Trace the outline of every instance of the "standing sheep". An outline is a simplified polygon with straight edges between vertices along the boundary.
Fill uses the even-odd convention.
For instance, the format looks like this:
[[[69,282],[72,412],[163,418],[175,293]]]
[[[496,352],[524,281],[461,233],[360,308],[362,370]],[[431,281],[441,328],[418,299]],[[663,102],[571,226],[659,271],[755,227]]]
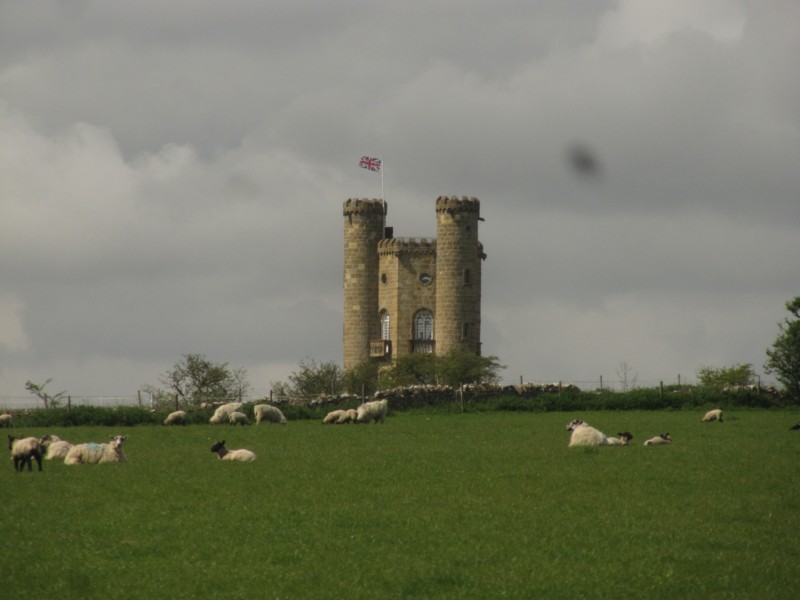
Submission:
[[[249,425],[250,423],[248,417],[244,413],[238,412],[231,412],[228,418],[231,425]]]
[[[342,424],[353,423],[357,422],[358,414],[356,409],[349,409],[343,411],[336,421],[336,424]]]
[[[586,446],[594,446],[607,445],[607,436],[587,423],[580,419],[575,419],[567,425],[566,429],[571,431],[570,441],[567,447]]]
[[[36,460],[38,466],[38,470],[42,472],[42,449],[39,440],[34,437],[23,438],[22,436],[16,436],[8,435],[8,439],[15,471],[22,472],[26,463],[29,471],[32,471],[32,459]]]
[[[122,450],[122,446],[127,437],[122,435],[111,436],[111,442],[101,444],[92,442],[75,445],[69,451],[66,456],[64,461],[66,465],[85,464],[94,464],[116,462],[127,462],[127,458]]]
[[[40,440],[40,444],[45,450],[45,460],[64,459],[73,446],[70,442],[63,440],[56,435],[48,435],[43,436]]]
[[[220,424],[229,422],[229,417],[231,413],[239,411],[242,408],[243,404],[239,402],[233,402],[231,403],[227,403],[222,405],[217,408],[212,416],[209,420],[209,424]]]
[[[323,419],[322,424],[336,424],[341,416],[346,411],[342,410],[335,410],[328,413]]]
[[[286,425],[287,419],[279,408],[268,404],[261,404],[254,406],[254,415],[257,425],[263,421],[264,421]]]
[[[0,428],[4,427],[11,428],[13,425],[13,418],[11,414],[5,413],[0,415]]]
[[[671,443],[672,439],[670,433],[664,433],[652,438],[645,441],[644,444],[646,446],[659,445],[663,445]]]
[[[164,425],[187,425],[187,412],[180,410],[171,413],[167,416],[163,422]]]
[[[373,421],[376,423],[383,423],[388,410],[388,400],[384,399],[380,400],[367,402],[360,405],[357,410],[356,421],[358,423],[369,423]]]
[[[211,452],[217,454],[220,460],[230,461],[251,462],[256,459],[256,455],[252,451],[245,449],[228,450],[225,446],[225,440],[222,440],[215,443],[211,448]]]
[[[710,410],[702,417],[701,422],[711,422],[716,421],[723,422],[723,411],[720,409],[714,409]]]

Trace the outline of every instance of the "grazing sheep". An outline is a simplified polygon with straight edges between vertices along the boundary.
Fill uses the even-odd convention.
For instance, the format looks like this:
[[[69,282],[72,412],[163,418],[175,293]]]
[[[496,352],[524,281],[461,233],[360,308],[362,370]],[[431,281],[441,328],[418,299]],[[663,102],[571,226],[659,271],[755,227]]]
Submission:
[[[607,445],[607,436],[598,430],[592,427],[587,423],[580,419],[575,419],[567,425],[566,429],[571,431],[570,441],[567,447],[584,446],[596,446]]]
[[[622,432],[617,434],[617,437],[608,437],[606,441],[607,445],[627,445],[633,439],[633,435],[629,432]]]
[[[22,472],[26,463],[29,471],[32,471],[32,459],[36,460],[38,466],[38,470],[42,472],[42,449],[39,440],[34,437],[23,438],[22,436],[14,436],[8,435],[8,439],[15,471]]]
[[[789,428],[789,430],[800,430],[800,422],[796,423],[796,424]]]
[[[4,427],[11,428],[13,425],[13,418],[11,414],[5,413],[0,415],[0,428]]]
[[[645,441],[644,444],[645,446],[656,445],[663,445],[671,443],[672,439],[669,433],[665,433],[652,438]]]
[[[64,459],[68,453],[69,449],[73,447],[73,444],[60,438],[59,436],[47,434],[40,439],[40,444],[46,450],[45,460]]]
[[[163,422],[164,425],[187,425],[187,412],[180,410],[171,413],[167,416]]]
[[[255,406],[254,407],[254,415],[257,425],[263,421],[264,421],[286,425],[287,419],[279,408],[268,404],[260,404]]]
[[[716,421],[723,422],[723,411],[720,409],[714,409],[710,410],[702,417],[701,422],[711,422]]]
[[[212,424],[220,424],[229,422],[229,415],[234,412],[240,411],[243,405],[242,403],[234,402],[228,403],[222,405],[217,408],[212,416],[208,421]]]
[[[349,409],[343,411],[336,421],[336,424],[342,424],[353,423],[357,422],[358,413],[356,409]]]
[[[111,442],[101,444],[92,442],[79,444],[72,447],[68,452],[64,461],[66,465],[85,464],[94,464],[116,462],[127,462],[127,458],[122,450],[122,446],[127,437],[122,435],[111,436]]]
[[[369,423],[373,421],[377,423],[383,423],[388,410],[388,400],[382,399],[361,404],[357,409],[356,422],[359,423]]]
[[[337,424],[338,420],[346,411],[342,410],[335,410],[328,413],[324,418],[322,422],[324,424]]]
[[[252,451],[245,449],[228,450],[225,446],[225,441],[223,440],[215,443],[211,448],[211,452],[216,453],[220,460],[247,462],[251,462],[256,459],[256,455]]]
[[[248,417],[244,413],[238,412],[231,412],[228,418],[231,425],[235,425],[239,424],[240,425],[249,425],[250,423]]]

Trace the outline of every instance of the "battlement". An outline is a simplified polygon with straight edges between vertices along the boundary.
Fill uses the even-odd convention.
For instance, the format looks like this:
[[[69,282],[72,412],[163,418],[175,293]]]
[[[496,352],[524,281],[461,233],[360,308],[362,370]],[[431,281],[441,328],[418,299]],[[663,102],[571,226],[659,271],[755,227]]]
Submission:
[[[365,215],[382,216],[386,214],[386,203],[378,199],[354,199],[350,198],[344,203],[343,210],[343,215],[346,216],[358,214]]]
[[[388,255],[411,254],[435,254],[436,250],[436,240],[433,238],[391,238],[378,241],[378,254],[383,256]]]
[[[446,197],[448,196],[440,196],[436,202],[436,213],[444,212],[453,214],[457,212],[462,213],[469,212],[480,213],[480,202],[476,197],[469,198],[465,196],[459,198],[456,196]]]

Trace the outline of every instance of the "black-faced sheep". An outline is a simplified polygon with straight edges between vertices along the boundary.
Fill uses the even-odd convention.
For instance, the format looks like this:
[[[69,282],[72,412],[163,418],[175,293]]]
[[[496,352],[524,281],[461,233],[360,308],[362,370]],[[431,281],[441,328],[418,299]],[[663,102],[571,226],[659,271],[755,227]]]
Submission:
[[[163,424],[166,425],[187,425],[187,412],[180,410],[171,413],[164,419]]]
[[[659,445],[663,445],[671,443],[672,439],[670,433],[664,433],[647,440],[644,443],[645,446]]]
[[[369,423],[373,421],[377,423],[383,423],[388,410],[388,400],[382,399],[361,404],[357,409],[356,422],[361,423]]]
[[[42,471],[42,450],[41,445],[38,439],[34,437],[13,436],[9,435],[8,440],[15,471],[22,472],[26,463],[29,471],[32,471],[32,460],[35,459],[37,463],[39,471]]]
[[[607,436],[598,430],[592,427],[587,423],[580,419],[575,419],[566,426],[567,430],[571,431],[570,441],[567,447],[586,446],[596,446],[607,445]]]
[[[287,419],[279,408],[268,404],[261,404],[254,406],[254,415],[257,425],[263,421],[285,425],[287,423]]]
[[[230,414],[238,411],[242,408],[243,404],[238,402],[233,402],[231,403],[227,403],[222,405],[217,408],[212,416],[209,420],[209,423],[214,425],[219,424],[228,423]]]
[[[225,446],[225,440],[222,440],[215,443],[211,448],[211,452],[217,454],[220,460],[247,462],[251,462],[256,459],[256,455],[252,451],[245,449],[228,450]]]
[[[111,436],[111,442],[101,444],[92,442],[79,444],[72,447],[68,452],[64,461],[66,465],[85,464],[94,464],[116,462],[127,462],[127,458],[122,450],[122,446],[127,437],[122,435]]]
[[[73,444],[60,438],[56,435],[48,435],[43,436],[40,440],[40,443],[45,450],[45,460],[64,459],[68,453],[69,449],[73,448]]]
[[[11,428],[13,425],[13,418],[11,414],[5,413],[0,415],[0,428],[4,427]]]
[[[723,422],[723,412],[720,408],[707,411],[703,417],[702,416],[701,422],[711,422],[716,421]]]
[[[617,437],[608,437],[606,441],[607,445],[628,445],[631,440],[633,439],[633,435],[629,432],[621,432],[617,434]]]
[[[800,430],[800,422],[797,423],[789,428],[789,430]]]

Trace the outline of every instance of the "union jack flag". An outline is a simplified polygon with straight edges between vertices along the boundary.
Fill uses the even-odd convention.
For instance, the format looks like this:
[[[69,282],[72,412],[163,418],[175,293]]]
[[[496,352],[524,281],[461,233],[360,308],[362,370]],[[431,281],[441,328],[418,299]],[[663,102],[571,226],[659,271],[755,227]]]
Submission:
[[[367,156],[362,156],[359,162],[359,166],[368,170],[376,172],[380,172],[381,170],[382,162],[380,158],[371,157]]]

